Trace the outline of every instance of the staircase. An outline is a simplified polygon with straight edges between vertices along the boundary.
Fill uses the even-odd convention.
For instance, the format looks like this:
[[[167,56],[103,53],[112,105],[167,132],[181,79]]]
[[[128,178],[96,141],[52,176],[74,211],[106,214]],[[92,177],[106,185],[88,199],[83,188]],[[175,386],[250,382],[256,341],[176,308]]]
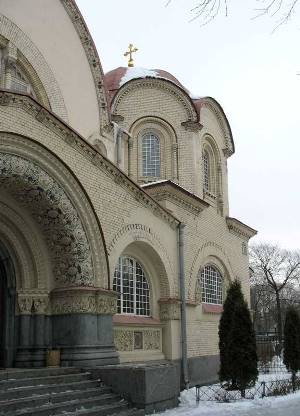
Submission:
[[[40,369],[22,369],[0,370],[0,416],[77,416],[106,416],[110,415],[119,416],[144,416],[144,410],[133,409],[129,407],[128,403],[119,396],[111,392],[108,387],[103,385],[100,380],[93,380],[90,373],[86,371],[74,368],[44,368]]]

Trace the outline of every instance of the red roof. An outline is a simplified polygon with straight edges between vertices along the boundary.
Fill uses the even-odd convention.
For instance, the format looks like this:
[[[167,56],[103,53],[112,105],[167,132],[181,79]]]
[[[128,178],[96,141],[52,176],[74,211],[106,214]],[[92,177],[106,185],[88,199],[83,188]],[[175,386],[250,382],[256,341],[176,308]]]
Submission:
[[[110,71],[104,75],[104,84],[107,91],[111,103],[120,86],[121,79],[123,78],[127,71],[128,67],[119,67],[111,71]],[[158,69],[153,69],[158,74],[158,78],[166,79],[172,82],[178,86],[189,94],[188,90],[178,81],[178,79],[168,72],[164,70]]]

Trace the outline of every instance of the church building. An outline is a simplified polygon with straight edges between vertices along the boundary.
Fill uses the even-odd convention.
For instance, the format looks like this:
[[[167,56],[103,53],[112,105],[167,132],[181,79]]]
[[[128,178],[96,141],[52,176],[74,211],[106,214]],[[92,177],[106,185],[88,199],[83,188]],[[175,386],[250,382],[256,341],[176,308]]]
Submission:
[[[100,368],[108,383],[113,371],[125,385],[133,373],[120,371],[125,368],[156,369],[161,378],[156,388],[176,382],[182,387],[208,383],[217,379],[218,365],[218,326],[227,287],[235,278],[240,280],[245,296],[249,300],[248,240],[257,232],[229,214],[227,161],[235,151],[231,127],[221,106],[213,97],[195,97],[171,74],[161,69],[145,69],[132,66],[133,46],[129,46],[129,66],[116,68],[104,75],[96,48],[85,22],[74,0],[1,0],[0,5],[0,367],[45,367],[47,351],[60,350],[60,366]]]

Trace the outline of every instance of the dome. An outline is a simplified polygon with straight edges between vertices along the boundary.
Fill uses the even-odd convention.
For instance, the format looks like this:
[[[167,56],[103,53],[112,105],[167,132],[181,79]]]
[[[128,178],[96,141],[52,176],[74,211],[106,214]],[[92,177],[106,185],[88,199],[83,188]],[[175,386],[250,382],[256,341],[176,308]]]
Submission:
[[[149,69],[138,67],[119,67],[111,71],[110,71],[104,75],[104,82],[110,101],[112,101],[119,88],[127,82],[133,79],[148,78],[153,78],[164,79],[170,81],[182,89],[189,95],[189,91],[178,81],[178,79],[168,72],[164,70],[160,69]]]

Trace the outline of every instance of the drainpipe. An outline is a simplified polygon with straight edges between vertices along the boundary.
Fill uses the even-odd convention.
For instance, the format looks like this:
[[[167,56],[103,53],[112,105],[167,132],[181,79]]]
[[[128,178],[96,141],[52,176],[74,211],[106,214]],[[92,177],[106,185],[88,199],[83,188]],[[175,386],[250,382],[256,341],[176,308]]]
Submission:
[[[182,361],[181,359],[183,379],[186,388],[188,389],[189,387],[188,364],[187,359],[187,345],[186,322],[186,310],[185,287],[184,262],[184,242],[183,238],[184,230],[185,225],[183,223],[179,223],[177,228],[178,230],[178,245],[179,267],[179,280],[180,290],[181,312],[181,355]]]

